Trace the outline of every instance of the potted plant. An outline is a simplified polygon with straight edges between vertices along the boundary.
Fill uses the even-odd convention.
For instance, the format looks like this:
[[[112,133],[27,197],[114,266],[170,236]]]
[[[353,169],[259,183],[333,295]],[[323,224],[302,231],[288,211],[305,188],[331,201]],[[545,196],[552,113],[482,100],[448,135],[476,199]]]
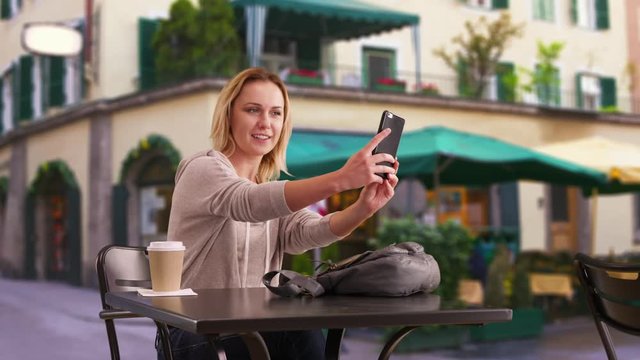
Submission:
[[[383,219],[377,237],[370,240],[370,244],[378,248],[394,243],[413,241],[422,245],[427,253],[431,254],[438,263],[441,275],[441,283],[434,293],[440,295],[444,306],[457,306],[458,290],[458,283],[460,279],[466,276],[469,258],[473,244],[473,239],[468,230],[461,225],[451,221],[434,227],[416,222],[412,217],[397,219]],[[398,346],[398,351],[418,351],[428,349],[450,347],[460,347],[468,338],[468,328],[461,326],[429,326],[417,329],[407,336]]]
[[[544,315],[542,310],[533,306],[533,299],[529,282],[529,276],[530,266],[524,257],[518,257],[524,261],[517,261],[513,266],[510,262],[511,252],[505,243],[501,243],[496,246],[495,254],[488,271],[485,289],[485,306],[502,307],[511,307],[513,311],[512,322],[494,323],[472,328],[470,334],[473,341],[490,341],[519,338],[537,337],[542,333],[544,322]]]
[[[417,89],[419,94],[430,96],[436,96],[440,95],[438,86],[434,83],[428,83],[424,84],[419,84],[418,88]]]

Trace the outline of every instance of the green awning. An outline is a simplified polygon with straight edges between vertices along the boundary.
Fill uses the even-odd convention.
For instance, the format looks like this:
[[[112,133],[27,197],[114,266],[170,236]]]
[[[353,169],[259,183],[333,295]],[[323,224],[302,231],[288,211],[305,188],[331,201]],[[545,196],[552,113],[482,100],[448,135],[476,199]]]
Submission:
[[[399,177],[418,178],[429,187],[440,184],[459,185],[488,185],[494,183],[522,180],[530,180],[589,188],[604,183],[606,179],[604,174],[595,170],[534,151],[530,149],[493,138],[455,130],[438,126],[405,132],[402,137],[397,155],[400,162]],[[294,130],[287,153],[287,164],[290,172],[296,179],[314,176],[339,169],[351,155],[364,146],[374,134],[328,133]]]
[[[253,5],[264,6],[268,8],[265,32],[267,36],[284,36],[301,39],[308,38],[315,38],[350,39],[419,24],[419,15],[401,12],[355,0],[232,0],[231,4],[239,10],[237,18],[241,19],[245,17],[239,12],[245,7]]]

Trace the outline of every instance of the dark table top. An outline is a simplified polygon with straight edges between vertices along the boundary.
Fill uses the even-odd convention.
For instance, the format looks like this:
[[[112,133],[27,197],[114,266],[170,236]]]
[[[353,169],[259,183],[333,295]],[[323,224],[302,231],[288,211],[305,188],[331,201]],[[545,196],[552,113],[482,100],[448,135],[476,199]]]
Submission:
[[[429,294],[418,294],[400,298],[382,297],[342,296],[328,295],[316,298],[305,297],[283,298],[271,293],[265,288],[247,288],[243,289],[194,289],[198,296],[180,297],[143,297],[134,292],[111,292],[106,294],[106,302],[113,307],[129,311],[191,332],[204,334],[235,333],[253,331],[300,330],[324,328],[386,327],[391,326],[417,326],[433,324],[478,324],[507,321],[512,319],[512,310],[503,308],[447,308],[441,304],[440,296]]]

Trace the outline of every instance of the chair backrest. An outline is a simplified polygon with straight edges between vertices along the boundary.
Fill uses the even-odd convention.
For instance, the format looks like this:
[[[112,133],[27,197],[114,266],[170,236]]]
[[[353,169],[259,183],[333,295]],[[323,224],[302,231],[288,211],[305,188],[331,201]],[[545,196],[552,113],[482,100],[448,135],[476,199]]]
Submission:
[[[635,335],[640,335],[640,281],[639,276],[640,264],[609,263],[588,256],[584,254],[577,254],[574,260],[579,279],[586,293],[589,306],[595,319],[624,332]]]
[[[101,249],[96,260],[96,267],[98,275],[102,305],[104,309],[111,309],[105,302],[105,294],[110,291],[132,291],[142,288],[151,288],[151,284],[148,258],[145,247],[120,246],[116,245],[108,245]]]

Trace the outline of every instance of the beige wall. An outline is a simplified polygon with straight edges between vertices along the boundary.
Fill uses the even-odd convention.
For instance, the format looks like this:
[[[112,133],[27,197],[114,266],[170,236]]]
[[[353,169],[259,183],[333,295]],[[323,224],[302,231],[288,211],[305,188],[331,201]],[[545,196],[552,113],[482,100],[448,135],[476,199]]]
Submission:
[[[519,204],[521,241],[521,250],[546,250],[546,229],[547,229],[545,217],[545,187],[543,183],[521,181],[518,185]]]
[[[183,157],[211,147],[209,140],[210,123],[216,97],[213,93],[200,93],[159,103],[152,104],[146,107],[127,110],[114,114],[112,120],[113,154],[112,158],[113,182],[118,182],[122,164],[129,152],[136,147],[140,140],[152,134],[162,135],[169,139]]]
[[[138,87],[138,18],[143,17],[155,18],[160,17],[167,17],[172,0],[156,0],[152,1],[136,0],[102,0],[96,6],[100,13],[99,46],[99,89],[94,89],[96,97],[104,97],[109,98],[136,91]]]
[[[55,160],[61,160],[65,162],[73,173],[78,184],[81,196],[82,258],[88,261],[93,261],[93,259],[87,260],[89,253],[88,215],[89,179],[89,121],[79,121],[54,130],[31,136],[27,141],[27,163],[26,167],[27,177],[27,187],[29,187],[35,179],[38,167],[45,162]]]
[[[597,206],[596,227],[595,252],[598,254],[607,254],[612,251],[618,254],[633,248],[633,224],[631,214],[633,214],[632,207],[632,196],[628,195],[620,196],[602,196],[598,198]]]
[[[35,0],[28,1],[22,0],[22,8],[17,15],[10,19],[0,21],[0,37],[2,40],[0,55],[0,71],[2,71],[21,55],[27,52],[21,48],[21,33],[23,26],[26,22],[43,21],[61,21],[70,20],[77,18],[84,17],[84,0],[61,0],[51,1]]]
[[[627,56],[625,1],[609,1],[610,30],[597,31],[576,27],[570,19],[570,0],[556,0],[556,23],[533,21],[532,0],[509,1],[513,22],[526,24],[523,36],[511,42],[501,59],[532,69],[536,61],[537,41],[541,40],[546,43],[553,41],[562,41],[566,43],[558,63],[561,73],[561,90],[573,92],[575,73],[579,71],[591,71],[604,76],[623,77]],[[450,77],[453,82],[456,74],[445,65],[443,61],[433,55],[433,50],[443,46],[449,51],[453,50],[451,39],[455,36],[464,32],[464,22],[484,16],[489,20],[498,19],[499,11],[491,11],[470,7],[459,1],[446,0],[412,1],[367,0],[369,2],[393,9],[420,15],[421,65],[423,79],[432,81],[437,77]],[[407,72],[415,72],[414,50],[410,28],[404,29],[356,40],[335,42],[334,49],[338,67],[352,67],[358,75],[362,64],[362,47],[366,45],[397,50],[398,69]],[[617,81],[618,95],[627,96],[628,92],[622,82]],[[408,89],[412,91],[414,84],[411,74],[401,74],[408,82]],[[563,96],[566,103],[571,103],[574,99]],[[621,54],[616,56],[610,54]]]

